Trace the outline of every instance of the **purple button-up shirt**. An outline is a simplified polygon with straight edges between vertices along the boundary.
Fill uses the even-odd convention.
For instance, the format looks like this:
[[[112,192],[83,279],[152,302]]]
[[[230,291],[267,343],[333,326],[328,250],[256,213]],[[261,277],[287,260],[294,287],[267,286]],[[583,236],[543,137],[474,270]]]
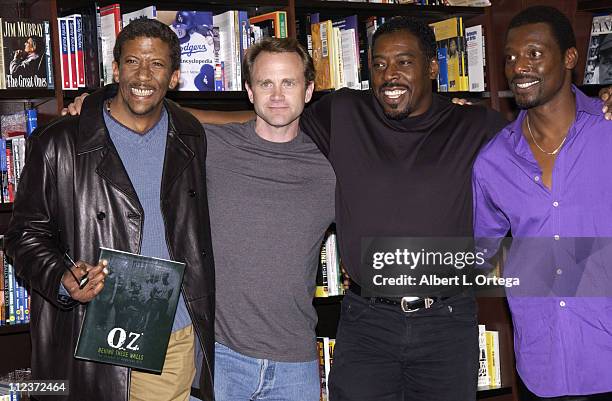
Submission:
[[[522,110],[516,120],[505,128],[481,151],[474,165],[473,178],[474,210],[474,237],[504,237],[509,230],[514,238],[552,238],[552,241],[570,237],[612,237],[612,124],[603,118],[601,102],[586,96],[574,87],[576,101],[576,118],[556,159],[552,174],[552,189],[548,189],[542,182],[542,173],[522,132],[521,125],[526,113]],[[514,323],[514,346],[518,372],[529,389],[540,397],[589,394],[612,391],[612,298],[599,296],[577,297],[550,296],[544,297],[520,297],[509,294],[508,299]],[[544,271],[559,275],[563,273],[564,266],[555,266]],[[612,271],[612,267],[607,265],[608,272]]]

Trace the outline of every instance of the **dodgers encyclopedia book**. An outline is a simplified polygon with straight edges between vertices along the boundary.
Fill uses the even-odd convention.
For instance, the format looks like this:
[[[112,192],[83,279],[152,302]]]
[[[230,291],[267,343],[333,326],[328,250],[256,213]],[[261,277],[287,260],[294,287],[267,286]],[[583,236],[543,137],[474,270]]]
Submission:
[[[143,256],[101,247],[99,260],[107,259],[109,273],[105,280],[105,285],[101,293],[89,303],[79,336],[75,353],[75,358],[118,365],[152,372],[161,373],[179,296],[185,265],[184,263]]]

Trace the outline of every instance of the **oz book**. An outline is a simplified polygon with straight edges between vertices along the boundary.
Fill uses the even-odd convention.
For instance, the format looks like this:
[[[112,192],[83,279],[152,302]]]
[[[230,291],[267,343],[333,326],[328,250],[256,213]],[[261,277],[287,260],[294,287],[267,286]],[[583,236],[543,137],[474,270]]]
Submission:
[[[185,264],[178,262],[134,254],[106,248],[101,248],[99,260],[107,260],[109,273],[106,278],[103,290],[89,303],[79,336],[74,356],[79,359],[112,364],[161,374],[179,296]]]

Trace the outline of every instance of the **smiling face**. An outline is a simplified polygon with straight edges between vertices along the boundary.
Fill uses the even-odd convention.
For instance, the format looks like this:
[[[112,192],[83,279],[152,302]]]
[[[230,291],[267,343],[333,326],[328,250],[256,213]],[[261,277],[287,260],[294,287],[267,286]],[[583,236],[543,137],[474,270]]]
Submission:
[[[175,87],[179,78],[179,70],[172,71],[172,65],[169,45],[158,38],[138,37],[123,44],[119,63],[113,62],[113,73],[114,79],[119,85],[119,91],[113,102],[113,115],[128,127],[133,127],[128,121],[149,120],[153,124],[157,122],[163,106],[163,100],[166,94],[167,90]]]
[[[263,51],[258,55],[253,64],[251,74],[251,86],[247,82],[246,87],[250,101],[254,104],[254,109],[257,116],[256,131],[261,134],[273,132],[276,128],[283,130],[293,128],[297,129],[299,118],[304,108],[305,103],[311,99],[314,86],[313,82],[306,85],[304,73],[304,65],[299,55],[293,52],[276,53]]]
[[[536,23],[521,26],[510,29],[507,35],[505,51],[505,73],[509,86],[513,93],[518,106],[522,108],[530,108],[545,104],[552,100],[558,93],[562,92],[564,85],[568,90],[571,83],[571,72],[577,61],[577,53],[575,48],[570,48],[563,55],[548,23]]]
[[[432,85],[431,80],[437,76],[438,66],[436,59],[427,60],[419,44],[418,40],[412,33],[403,30],[383,34],[375,41],[375,45],[372,50],[370,67],[372,87],[373,92],[387,117],[393,119],[400,119],[421,114],[427,111],[432,101]]]

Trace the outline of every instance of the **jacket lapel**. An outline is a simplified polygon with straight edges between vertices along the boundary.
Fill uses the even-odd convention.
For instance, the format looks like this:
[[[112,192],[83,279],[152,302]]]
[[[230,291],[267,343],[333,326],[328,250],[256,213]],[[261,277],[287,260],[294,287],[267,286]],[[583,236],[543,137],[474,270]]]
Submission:
[[[102,151],[102,157],[97,167],[96,172],[99,176],[128,197],[137,204],[140,205],[138,197],[120,158],[113,144],[109,143],[107,148]]]

